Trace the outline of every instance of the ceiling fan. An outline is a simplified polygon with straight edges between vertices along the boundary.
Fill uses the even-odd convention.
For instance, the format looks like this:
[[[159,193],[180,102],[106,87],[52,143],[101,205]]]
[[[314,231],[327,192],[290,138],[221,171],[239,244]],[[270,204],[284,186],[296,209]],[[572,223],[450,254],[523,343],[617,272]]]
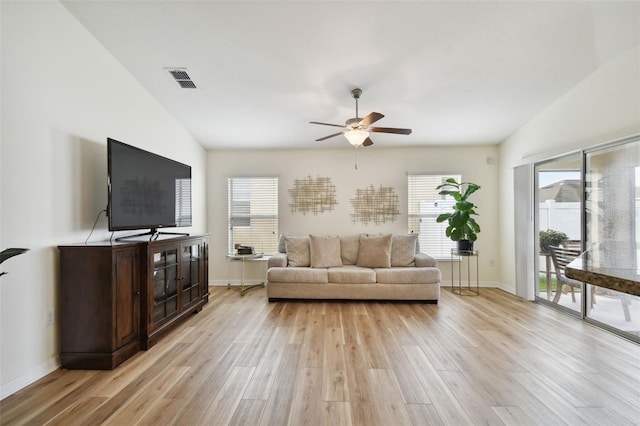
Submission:
[[[363,118],[358,118],[358,100],[363,91],[358,88],[354,88],[351,93],[356,102],[356,117],[346,120],[345,125],[332,124],[328,123],[311,121],[310,124],[316,124],[343,128],[342,131],[315,140],[321,141],[343,134],[354,147],[365,146],[369,146],[374,143],[369,136],[370,132],[388,133],[408,135],[412,133],[411,129],[380,127],[371,127],[371,125],[385,116],[381,113],[373,112]]]

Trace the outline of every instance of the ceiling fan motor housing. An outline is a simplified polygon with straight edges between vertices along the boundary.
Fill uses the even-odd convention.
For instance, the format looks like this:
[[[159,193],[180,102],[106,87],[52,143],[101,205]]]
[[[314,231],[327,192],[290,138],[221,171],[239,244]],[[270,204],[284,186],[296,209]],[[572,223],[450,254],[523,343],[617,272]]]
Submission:
[[[345,126],[350,128],[352,129],[363,128],[365,127],[359,124],[362,119],[363,118],[354,117],[356,118],[351,118],[347,120],[346,119]]]

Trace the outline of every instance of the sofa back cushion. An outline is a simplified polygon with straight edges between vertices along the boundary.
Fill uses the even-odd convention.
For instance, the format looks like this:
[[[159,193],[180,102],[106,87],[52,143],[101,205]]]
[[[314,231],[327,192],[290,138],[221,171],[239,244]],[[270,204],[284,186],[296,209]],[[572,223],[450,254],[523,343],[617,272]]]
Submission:
[[[331,267],[342,266],[340,238],[336,236],[335,237],[327,236],[322,236],[310,234],[309,236],[310,246],[310,266],[313,268],[327,268]]]
[[[404,267],[415,266],[415,257],[418,235],[413,233],[405,235],[400,234],[392,236],[391,257],[391,267]]]
[[[341,236],[340,238],[340,242],[341,258],[343,265],[357,265],[360,243],[360,234],[353,234],[355,235]]]
[[[358,256],[357,266],[376,268],[387,268],[391,266],[391,254],[392,234],[387,234],[385,235],[376,235],[372,236],[364,235],[360,235],[360,244]]]
[[[284,238],[289,266],[296,267],[310,267],[310,244],[309,237],[305,236],[290,236],[286,235]]]

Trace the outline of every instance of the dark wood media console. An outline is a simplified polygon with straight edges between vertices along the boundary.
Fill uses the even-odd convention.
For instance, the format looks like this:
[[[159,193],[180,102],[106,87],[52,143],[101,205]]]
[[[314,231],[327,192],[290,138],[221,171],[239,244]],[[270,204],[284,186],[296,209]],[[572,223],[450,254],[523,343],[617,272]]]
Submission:
[[[204,235],[164,238],[153,241],[143,241],[105,242],[59,246],[60,260],[60,291],[59,296],[61,364],[64,369],[113,369],[141,349],[147,349],[154,345],[161,336],[189,315],[200,311],[208,301],[208,237]]]

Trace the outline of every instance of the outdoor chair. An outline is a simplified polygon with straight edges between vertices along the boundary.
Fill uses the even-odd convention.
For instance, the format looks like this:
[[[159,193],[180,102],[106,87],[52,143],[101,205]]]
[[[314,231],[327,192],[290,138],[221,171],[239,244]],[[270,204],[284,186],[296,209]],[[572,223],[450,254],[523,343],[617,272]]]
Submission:
[[[582,288],[582,282],[566,277],[564,267],[580,255],[580,249],[576,248],[567,248],[549,245],[549,250],[557,279],[557,286],[555,295],[552,303],[558,303],[562,292],[563,285],[569,285],[573,302],[576,302],[574,288]],[[592,294],[592,303],[594,303],[593,298]]]
[[[582,282],[566,277],[565,273],[565,269],[568,264],[580,255],[580,249],[575,247],[566,247],[549,246],[549,250],[557,279],[557,286],[554,298],[552,303],[558,303],[562,293],[563,284],[569,286],[572,296],[572,301],[576,303],[574,288],[582,288]],[[627,295],[621,293],[619,298],[621,302],[626,322],[631,320],[629,306],[631,302],[631,298]],[[591,308],[596,303],[595,298],[596,286],[591,286]]]

